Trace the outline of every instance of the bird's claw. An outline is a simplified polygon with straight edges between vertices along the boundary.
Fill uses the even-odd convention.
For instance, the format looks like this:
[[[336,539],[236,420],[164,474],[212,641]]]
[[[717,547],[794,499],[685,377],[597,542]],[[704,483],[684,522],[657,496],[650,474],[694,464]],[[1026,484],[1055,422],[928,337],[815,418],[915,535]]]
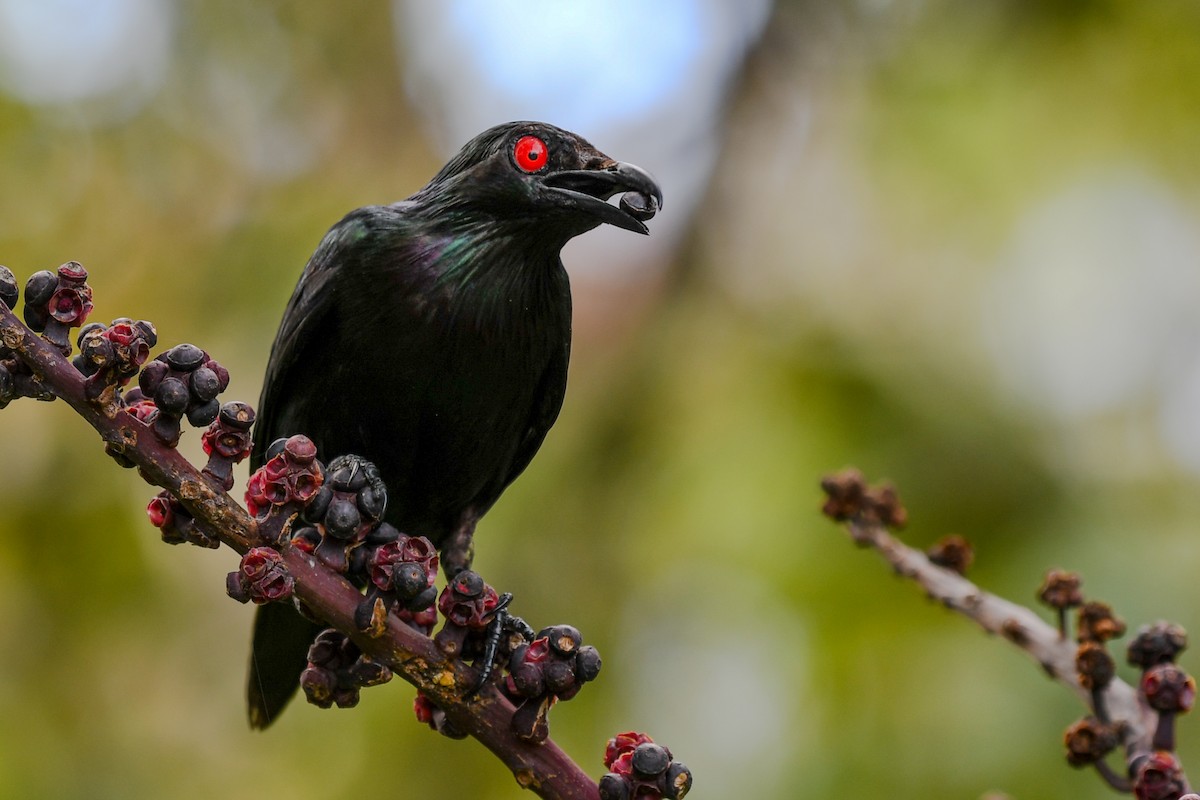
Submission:
[[[496,655],[504,635],[509,632],[517,632],[527,641],[532,641],[535,632],[522,618],[509,613],[508,608],[513,599],[512,593],[506,592],[501,595],[493,611],[493,618],[487,629],[483,652],[476,663],[482,662],[475,680],[465,694],[466,699],[473,698],[487,685],[494,672]]]

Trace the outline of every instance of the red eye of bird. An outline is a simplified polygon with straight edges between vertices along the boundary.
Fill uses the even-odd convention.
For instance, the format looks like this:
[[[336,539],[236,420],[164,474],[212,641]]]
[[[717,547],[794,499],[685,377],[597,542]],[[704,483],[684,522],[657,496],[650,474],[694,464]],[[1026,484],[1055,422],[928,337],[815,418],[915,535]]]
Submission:
[[[544,141],[533,135],[522,136],[516,143],[513,152],[514,158],[519,168],[529,173],[537,172],[546,166],[548,158],[548,150]]]

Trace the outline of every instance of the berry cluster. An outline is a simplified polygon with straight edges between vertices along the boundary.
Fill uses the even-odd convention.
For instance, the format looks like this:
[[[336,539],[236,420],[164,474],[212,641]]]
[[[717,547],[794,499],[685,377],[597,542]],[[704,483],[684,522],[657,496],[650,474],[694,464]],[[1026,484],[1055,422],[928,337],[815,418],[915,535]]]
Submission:
[[[335,458],[325,469],[323,482],[317,486],[311,497],[299,497],[305,504],[302,516],[308,526],[293,533],[293,543],[314,554],[332,569],[344,575],[350,570],[350,554],[366,541],[369,534],[379,526],[387,501],[386,489],[375,465],[359,456],[348,455]]]
[[[0,265],[0,302],[10,310],[14,310],[19,297],[19,289],[15,276],[10,269],[4,266]]]
[[[549,736],[547,716],[550,707],[558,700],[569,700],[577,694],[585,683],[596,679],[601,667],[601,658],[595,647],[582,645],[582,634],[571,625],[558,625],[545,628],[536,634],[533,641],[517,646],[510,655],[503,691],[517,706],[512,722],[514,732],[525,741],[542,742]]]
[[[239,401],[231,401],[222,405],[217,418],[202,434],[202,446],[209,459],[201,472],[213,478],[226,492],[234,486],[232,467],[249,456],[252,446],[251,429],[256,417],[254,409],[247,404]]]
[[[311,501],[324,482],[324,469],[316,457],[316,447],[307,436],[295,435],[285,439],[276,440],[268,450],[266,462],[250,476],[245,496],[247,511],[256,518],[262,521],[272,512],[289,505],[303,505]]]
[[[163,353],[144,367],[139,377],[139,392],[127,394],[125,401],[127,405],[151,399],[158,413],[145,415],[155,434],[165,444],[174,448],[180,438],[180,419],[186,416],[190,424],[196,427],[207,426],[217,418],[220,407],[216,397],[228,387],[229,372],[199,348],[190,344],[180,344]]]
[[[309,702],[322,708],[328,708],[335,704],[340,708],[349,708],[358,704],[361,688],[386,683],[391,679],[392,673],[388,668],[371,660],[348,637],[334,629],[327,629],[318,635],[308,653],[308,665],[301,675],[300,684]]]
[[[15,353],[0,342],[0,410],[19,397],[33,397],[43,400],[51,400],[55,397],[34,377],[25,362],[18,358]],[[0,302],[10,310],[15,309],[19,294],[18,284],[14,275],[7,267],[0,266]]]
[[[60,266],[56,272],[45,270],[34,273],[26,282],[25,293],[24,319],[29,328],[35,332],[42,333],[43,337],[67,356],[71,351],[69,329],[83,325],[92,309],[92,289],[86,282],[89,273],[78,262],[70,261]]]
[[[685,797],[692,785],[692,774],[682,762],[674,761],[670,749],[655,743],[647,734],[630,731],[620,734],[608,741],[604,761],[609,772],[602,777],[599,783],[600,800],[660,800],[664,798],[679,800]]]
[[[251,602],[258,604],[289,599],[293,593],[294,581],[286,567],[279,552],[271,548],[260,547],[249,550],[242,558],[238,570],[227,575],[227,592],[230,597],[242,603]]]
[[[147,507],[147,513],[152,525],[160,529],[163,543],[174,545],[188,543],[208,549],[217,549],[220,545],[220,539],[205,532],[196,522],[191,514],[176,497],[164,489],[151,500]]]
[[[418,692],[414,702],[414,713],[419,723],[426,724],[433,730],[452,739],[461,739],[468,735],[460,731],[448,720],[444,711],[433,703],[427,696]]]
[[[464,570],[451,579],[438,598],[437,608],[444,618],[444,624],[435,637],[435,643],[450,657],[465,656],[479,651],[485,634],[501,609],[501,596],[474,571]]]
[[[439,562],[437,550],[426,537],[411,537],[397,532],[396,536],[371,549],[366,571],[369,579],[364,597],[357,607],[355,620],[358,629],[377,637],[384,634],[388,612],[395,611],[402,621],[425,635],[430,635],[438,616],[433,606],[437,593],[435,583]],[[395,530],[389,525],[383,523],[379,529]]]
[[[101,323],[91,323],[82,328],[77,340],[79,353],[73,360],[73,364],[87,379],[84,384],[85,397],[95,403],[109,390],[114,391],[124,386],[135,376],[149,358],[150,350],[157,342],[157,333],[152,323],[142,320],[136,321],[126,318],[118,318],[109,327]]]
[[[233,486],[232,465],[248,456],[251,445],[250,429],[254,420],[254,411],[248,404],[234,401],[221,405],[218,417],[203,434],[202,442],[209,459],[202,471],[227,491]],[[190,543],[207,548],[219,548],[220,540],[204,531],[178,499],[164,490],[150,501],[147,510],[151,523],[160,529],[163,541],[170,544]],[[141,389],[135,389],[126,395],[127,411],[145,424],[153,424],[161,415],[155,403],[140,397]],[[105,450],[122,466],[129,467],[135,466],[125,454],[108,445]]]

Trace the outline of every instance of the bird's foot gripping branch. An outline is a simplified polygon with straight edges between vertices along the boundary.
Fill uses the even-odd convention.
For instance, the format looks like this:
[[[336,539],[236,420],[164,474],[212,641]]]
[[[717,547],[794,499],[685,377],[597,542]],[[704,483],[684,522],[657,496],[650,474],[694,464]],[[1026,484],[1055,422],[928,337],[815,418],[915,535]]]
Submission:
[[[80,351],[72,363],[71,329],[83,326],[93,306],[85,269],[71,261],[56,270],[36,273],[25,285],[24,322],[13,313],[21,293],[12,272],[0,266],[0,409],[18,398],[63,399],[101,434],[107,454],[163,490],[149,502],[148,515],[166,543],[231,548],[243,556],[225,587],[232,598],[257,604],[292,603],[308,618],[328,627],[311,646],[301,683],[308,700],[321,707],[356,705],[360,689],[401,676],[417,688],[416,717],[448,736],[477,738],[511,769],[519,784],[546,798],[683,798],[692,783],[689,770],[643,733],[623,733],[609,741],[604,762],[609,771],[597,784],[549,739],[548,711],[557,701],[570,699],[600,672],[600,656],[571,625],[555,625],[536,631],[507,611],[512,596],[498,593],[473,572],[461,572],[437,593],[438,552],[426,538],[403,533],[382,520],[387,490],[371,462],[346,454],[323,465],[311,441],[301,434],[277,441],[248,483],[244,507],[231,498],[234,465],[249,456],[255,412],[248,404],[217,400],[229,384],[229,373],[202,349],[184,343],[149,359],[158,337],[152,324],[120,317],[110,325],[87,325],[77,336]],[[200,429],[208,463],[198,470],[176,451],[184,420]],[[136,375],[137,387],[121,392]]]
[[[856,469],[828,476],[822,483],[827,499],[822,512],[844,525],[854,543],[877,550],[899,575],[917,582],[931,598],[960,613],[1028,654],[1054,679],[1075,692],[1092,712],[1068,728],[1064,737],[1067,762],[1076,768],[1092,765],[1115,790],[1133,794],[1140,800],[1200,800],[1191,790],[1175,751],[1174,717],[1190,709],[1195,698],[1195,681],[1173,662],[1186,645],[1186,634],[1178,625],[1162,622],[1142,627],[1127,647],[1127,662],[1141,672],[1136,687],[1118,677],[1108,642],[1125,634],[1125,626],[1107,604],[1083,599],[1078,574],[1050,570],[1038,591],[1039,599],[1055,611],[1056,625],[1049,624],[1029,608],[988,593],[963,577],[973,558],[970,546],[961,536],[946,537],[924,553],[909,547],[888,532],[904,526],[908,515],[891,486],[870,486]],[[1120,749],[1122,769],[1116,770],[1109,763],[1110,755]],[[1068,612],[1076,610],[1075,635],[1071,636]]]

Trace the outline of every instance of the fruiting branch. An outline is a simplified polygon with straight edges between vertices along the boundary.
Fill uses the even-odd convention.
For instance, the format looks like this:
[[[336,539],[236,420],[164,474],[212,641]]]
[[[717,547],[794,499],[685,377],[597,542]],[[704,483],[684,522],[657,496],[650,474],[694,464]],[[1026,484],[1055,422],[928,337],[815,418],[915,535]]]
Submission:
[[[410,625],[416,596],[433,598],[404,557],[376,544],[377,586],[365,594],[344,576],[345,556],[386,524],[370,518],[340,530],[339,501],[323,495],[319,524],[306,513],[304,522],[318,525],[298,531],[301,506],[271,510],[268,497],[251,485],[255,517],[230,496],[232,464],[245,457],[253,410],[244,403],[227,403],[204,439],[211,461],[201,471],[174,449],[183,416],[194,425],[206,425],[218,417],[216,396],[228,384],[228,374],[201,349],[182,344],[142,369],[141,386],[122,398],[119,390],[145,362],[157,336],[151,324],[120,319],[111,326],[90,326],[84,331],[85,353],[72,365],[69,329],[83,325],[92,302],[86,271],[73,261],[55,273],[40,273],[27,285],[25,323],[13,313],[18,294],[11,272],[0,266],[0,408],[18,397],[61,398],[99,433],[107,451],[121,466],[135,466],[144,479],[166,491],[151,503],[150,516],[168,542],[228,546],[244,556],[239,571],[229,575],[228,590],[235,599],[268,602],[294,595],[308,612],[336,629],[370,660],[358,674],[359,685],[368,685],[389,669],[416,687],[427,709],[434,707],[448,730],[477,739],[507,765],[520,785],[547,799],[598,800],[602,795],[599,785],[544,734],[545,714],[539,715],[537,737],[514,723],[515,704],[493,685],[473,694],[475,671]],[[549,660],[559,681],[512,695],[525,705],[533,695],[544,708],[571,695],[600,669],[594,648],[580,648],[577,631],[567,654]],[[666,760],[660,777],[636,769],[606,786],[649,785],[659,780],[663,797],[683,797],[692,779],[685,766]],[[328,666],[343,667],[325,641]],[[576,668],[575,650],[587,656]],[[29,306],[30,291],[39,305]]]

